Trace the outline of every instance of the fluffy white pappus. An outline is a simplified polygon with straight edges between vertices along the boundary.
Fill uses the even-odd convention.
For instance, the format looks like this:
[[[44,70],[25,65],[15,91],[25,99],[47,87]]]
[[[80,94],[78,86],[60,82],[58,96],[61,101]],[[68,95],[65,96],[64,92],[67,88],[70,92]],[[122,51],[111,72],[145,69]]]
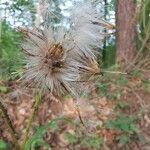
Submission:
[[[100,16],[95,7],[89,2],[85,3],[79,3],[71,9],[71,18],[70,16],[71,23],[72,33],[71,31],[72,38],[74,42],[76,51],[79,53],[83,53],[87,56],[90,56],[95,54],[96,53],[92,50],[95,48],[97,48],[101,46],[103,38],[104,38],[102,34],[103,30],[103,28],[96,23],[101,21]]]
[[[95,7],[94,8],[90,2],[82,4],[76,5],[71,11],[71,17],[70,19],[71,27],[66,29],[63,27],[58,28],[56,32],[49,26],[45,25],[45,28],[41,30],[37,29],[30,30],[26,29],[21,30],[26,36],[26,40],[23,45],[23,49],[26,54],[26,70],[24,76],[25,80],[29,82],[36,83],[37,86],[46,89],[48,88],[54,95],[60,96],[66,94],[71,94],[77,97],[86,87],[82,83],[87,80],[89,80],[91,76],[101,73],[97,63],[94,49],[101,46],[101,42],[103,38],[102,33],[103,28],[96,23],[100,21],[100,19]]]
[[[78,81],[80,77],[79,76],[78,62],[77,62],[71,57],[70,56],[70,51],[65,45],[67,42],[65,38],[65,33],[58,37],[54,35],[54,34],[51,29],[52,28],[46,28],[42,31],[43,30],[28,30],[26,38],[26,42],[23,45],[23,49],[26,54],[26,70],[24,76],[25,80],[28,81],[36,83],[38,87],[47,88],[55,95],[62,95],[67,93],[71,93],[71,94],[75,95],[79,94],[76,91],[77,87],[76,86],[75,81]]]

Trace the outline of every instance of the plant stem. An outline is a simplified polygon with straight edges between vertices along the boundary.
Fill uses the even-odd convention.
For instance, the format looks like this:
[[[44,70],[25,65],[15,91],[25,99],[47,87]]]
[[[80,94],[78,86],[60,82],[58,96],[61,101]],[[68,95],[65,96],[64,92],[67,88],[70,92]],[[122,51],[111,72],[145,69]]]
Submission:
[[[34,118],[39,105],[41,100],[41,94],[40,93],[35,96],[35,100],[32,110],[30,117],[29,117],[27,125],[25,131],[24,138],[23,139],[22,150],[25,150],[25,145],[28,139],[29,132],[31,127],[32,127],[32,123]]]
[[[114,71],[109,71],[103,70],[100,72],[104,73],[117,74],[127,75],[128,74],[124,72]]]
[[[18,142],[17,135],[11,121],[7,112],[7,110],[3,104],[2,103],[0,99],[0,108],[2,112],[5,123],[6,123],[12,138],[14,146],[16,147],[16,150],[20,150],[20,146]]]
[[[85,127],[86,127],[86,126],[82,118],[79,107],[77,104],[75,108],[78,114],[78,116],[82,125]]]

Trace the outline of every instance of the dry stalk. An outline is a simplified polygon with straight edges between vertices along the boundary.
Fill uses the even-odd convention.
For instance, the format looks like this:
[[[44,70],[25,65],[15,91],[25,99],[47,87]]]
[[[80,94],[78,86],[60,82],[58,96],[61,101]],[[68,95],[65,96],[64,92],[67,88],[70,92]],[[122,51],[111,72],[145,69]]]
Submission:
[[[17,135],[15,131],[14,126],[13,126],[11,121],[7,112],[7,110],[1,101],[0,99],[0,110],[2,111],[4,122],[5,120],[5,123],[7,126],[11,135],[12,140],[14,145],[16,149],[16,150],[20,150],[20,146],[18,142]]]
[[[35,117],[36,113],[36,112],[41,101],[41,92],[37,95],[36,95],[34,103],[30,117],[29,117],[25,131],[25,132],[22,145],[22,150],[25,150],[26,143],[29,137],[29,133],[32,126],[32,123]]]

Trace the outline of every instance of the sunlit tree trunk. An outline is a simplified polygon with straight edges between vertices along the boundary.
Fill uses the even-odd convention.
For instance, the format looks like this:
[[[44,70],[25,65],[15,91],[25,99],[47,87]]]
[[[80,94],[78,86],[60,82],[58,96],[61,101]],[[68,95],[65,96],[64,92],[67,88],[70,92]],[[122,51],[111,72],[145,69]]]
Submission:
[[[136,52],[136,1],[134,0],[116,0],[116,48],[117,52],[116,54],[117,62],[122,62],[126,64],[126,65],[132,63],[133,60]]]

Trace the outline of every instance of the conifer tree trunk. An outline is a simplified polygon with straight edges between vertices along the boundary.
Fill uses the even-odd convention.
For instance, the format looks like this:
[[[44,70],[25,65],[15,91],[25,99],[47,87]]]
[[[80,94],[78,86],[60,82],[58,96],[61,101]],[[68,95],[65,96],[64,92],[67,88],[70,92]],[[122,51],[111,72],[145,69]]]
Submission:
[[[136,4],[135,0],[116,0],[116,50],[117,50],[116,54],[116,58],[117,62],[122,62],[126,64],[126,65],[132,62],[134,58],[136,51]]]

